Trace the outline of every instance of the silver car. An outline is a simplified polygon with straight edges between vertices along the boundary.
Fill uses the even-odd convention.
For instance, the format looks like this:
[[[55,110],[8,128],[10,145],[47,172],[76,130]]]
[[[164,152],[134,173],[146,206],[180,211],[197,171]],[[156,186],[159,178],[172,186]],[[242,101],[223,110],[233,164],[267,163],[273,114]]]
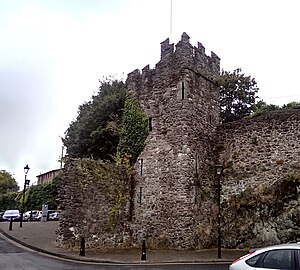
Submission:
[[[289,243],[291,244],[286,244],[271,246],[250,251],[248,254],[243,256],[236,260],[230,265],[229,270],[250,270],[267,269],[272,270],[276,269],[293,270],[300,270],[300,243]]]

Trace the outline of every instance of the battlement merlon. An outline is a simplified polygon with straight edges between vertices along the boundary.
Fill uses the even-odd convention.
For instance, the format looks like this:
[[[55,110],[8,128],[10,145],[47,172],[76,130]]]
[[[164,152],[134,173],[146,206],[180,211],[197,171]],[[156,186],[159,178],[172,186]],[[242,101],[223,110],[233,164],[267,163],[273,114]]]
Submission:
[[[165,41],[161,42],[161,59],[163,59],[169,55],[173,54],[174,50],[174,44],[170,44],[169,42],[169,38],[168,37]]]
[[[197,42],[197,48],[195,48],[195,51],[199,52],[201,54],[205,54],[205,47],[201,44],[203,43]]]
[[[175,54],[181,57],[182,58],[193,58],[194,54],[194,49],[192,45],[191,45],[189,41],[190,41],[190,37],[184,32],[181,36],[181,40],[174,46],[176,47]]]
[[[137,97],[137,96],[139,93],[140,87],[142,83],[142,77],[141,73],[139,69],[135,69],[135,70],[128,74],[127,76],[126,83],[128,87],[129,91],[133,96]]]
[[[220,66],[220,58],[216,55],[218,54],[215,54],[212,50],[211,53],[211,57],[213,61],[214,62],[218,65]]]

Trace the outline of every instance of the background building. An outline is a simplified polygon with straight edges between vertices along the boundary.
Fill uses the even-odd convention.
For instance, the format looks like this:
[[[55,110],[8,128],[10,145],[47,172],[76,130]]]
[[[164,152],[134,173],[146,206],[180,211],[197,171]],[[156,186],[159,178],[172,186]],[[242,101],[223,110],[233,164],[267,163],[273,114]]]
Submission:
[[[36,177],[38,178],[37,182],[38,186],[40,184],[47,184],[52,182],[55,176],[59,175],[57,174],[62,170],[60,169],[54,169],[56,170],[52,170],[41,174]]]

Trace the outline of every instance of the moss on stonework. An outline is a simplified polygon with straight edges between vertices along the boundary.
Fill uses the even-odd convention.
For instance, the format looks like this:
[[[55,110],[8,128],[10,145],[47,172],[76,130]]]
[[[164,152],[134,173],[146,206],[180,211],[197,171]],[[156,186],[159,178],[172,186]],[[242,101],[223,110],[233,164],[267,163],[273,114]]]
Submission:
[[[235,195],[222,203],[222,221],[224,232],[223,231],[225,247],[229,248],[246,247],[254,243],[258,245],[270,240],[270,244],[287,241],[299,241],[300,236],[293,233],[288,234],[283,226],[282,221],[283,219],[287,225],[288,220],[291,216],[290,211],[294,210],[294,205],[299,205],[298,192],[300,184],[300,174],[289,174],[283,179],[279,180],[270,186],[265,183],[253,188],[248,188],[239,195]],[[300,221],[300,217],[295,220],[289,220],[290,224],[290,231],[292,231],[299,225],[295,224]],[[269,237],[272,230],[272,239]],[[258,227],[266,229],[258,229]]]
[[[109,212],[108,221],[108,225],[107,230],[110,231],[114,230],[118,223],[119,217],[120,212],[123,206],[126,202],[128,198],[120,189],[115,195],[114,202],[115,200],[114,206],[110,207]]]
[[[109,162],[102,162],[104,161],[99,162],[88,159],[82,159],[81,162],[81,169],[83,174],[87,176],[93,176],[93,179],[98,182],[104,184],[110,183],[114,179],[123,178],[124,171],[125,171],[123,167],[114,164]]]
[[[128,175],[126,167],[122,165],[118,165],[113,163],[90,159],[84,158],[86,159],[70,159],[65,166],[65,181],[69,182],[69,179],[74,179],[74,189],[69,189],[70,195],[66,197],[69,199],[65,201],[65,195],[61,204],[63,208],[69,209],[71,205],[80,204],[81,218],[84,222],[84,227],[87,232],[82,234],[88,235],[97,233],[95,228],[101,232],[110,233],[121,226],[122,220],[126,214],[126,202],[129,201],[129,181],[130,175]],[[82,225],[79,230],[83,230]],[[71,219],[73,217],[67,217]]]

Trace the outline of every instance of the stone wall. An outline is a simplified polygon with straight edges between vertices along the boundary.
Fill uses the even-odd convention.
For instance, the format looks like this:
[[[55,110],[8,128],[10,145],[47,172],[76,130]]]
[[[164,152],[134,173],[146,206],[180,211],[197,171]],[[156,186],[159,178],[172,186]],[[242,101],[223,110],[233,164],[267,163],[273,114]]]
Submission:
[[[231,195],[240,193],[250,186],[256,186],[263,183],[273,184],[275,181],[283,179],[290,173],[300,173],[300,110],[285,110],[281,111],[270,112],[252,119],[245,119],[221,125],[217,131],[218,138],[215,147],[219,154],[219,158],[224,167],[222,179],[223,185],[223,194],[225,198]]]
[[[232,195],[228,198],[223,200],[222,207],[222,245],[226,248],[249,248],[292,242],[299,242],[300,238],[300,198],[299,194],[300,178],[300,174],[290,174],[289,176],[279,180],[272,184],[267,183],[250,186],[239,194]]]
[[[68,249],[73,249],[78,250],[81,237],[85,237],[86,249],[105,249],[131,246],[131,241],[130,230],[127,223],[130,219],[130,181],[125,169],[122,167],[111,164],[93,160],[83,159],[81,160],[69,160],[65,165],[60,181],[59,201],[62,212],[57,233],[57,242],[58,246]]]
[[[221,179],[222,185],[222,223],[223,245],[228,248],[264,246],[274,244],[300,241],[300,235],[299,225],[300,219],[300,150],[300,110],[285,110],[283,111],[270,112],[252,119],[246,119],[221,125],[218,129],[215,150],[224,167]]]
[[[127,83],[131,94],[137,98],[149,119],[150,132],[146,141],[146,146],[139,158],[136,168],[137,173],[135,177],[137,182],[134,195],[134,205],[132,229],[134,243],[140,243],[144,238],[150,248],[169,248],[186,249],[206,246],[210,242],[213,223],[211,219],[212,192],[210,182],[211,174],[210,167],[213,162],[212,140],[214,131],[219,121],[219,94],[216,82],[219,76],[220,60],[213,52],[210,57],[205,54],[205,48],[198,42],[198,47],[194,47],[190,44],[188,35],[184,32],[181,39],[174,50],[174,44],[170,44],[168,39],[161,43],[161,60],[156,64],[155,69],[151,69],[147,66],[140,72],[136,70],[128,75]],[[208,189],[206,194],[199,194],[199,182]]]
[[[60,246],[67,248],[78,248],[80,237],[86,237],[87,248],[96,249],[137,246],[145,239],[149,248],[198,249],[216,247],[217,217],[218,211],[215,182],[215,165],[218,160],[222,162],[224,170],[221,177],[222,189],[222,238],[224,247],[232,248],[292,241],[300,241],[299,221],[300,211],[299,194],[300,164],[300,110],[270,112],[256,117],[219,125],[219,93],[217,83],[221,60],[213,53],[208,57],[201,43],[195,48],[190,44],[188,35],[184,33],[174,49],[174,44],[170,44],[168,39],[161,43],[161,58],[153,70],[146,66],[142,71],[136,70],[128,75],[127,83],[130,94],[137,98],[149,119],[149,134],[146,140],[146,145],[136,162],[134,178],[128,176],[124,168],[98,161],[86,160],[70,160],[65,166],[61,181],[60,206],[63,211],[59,226],[57,241]]]

